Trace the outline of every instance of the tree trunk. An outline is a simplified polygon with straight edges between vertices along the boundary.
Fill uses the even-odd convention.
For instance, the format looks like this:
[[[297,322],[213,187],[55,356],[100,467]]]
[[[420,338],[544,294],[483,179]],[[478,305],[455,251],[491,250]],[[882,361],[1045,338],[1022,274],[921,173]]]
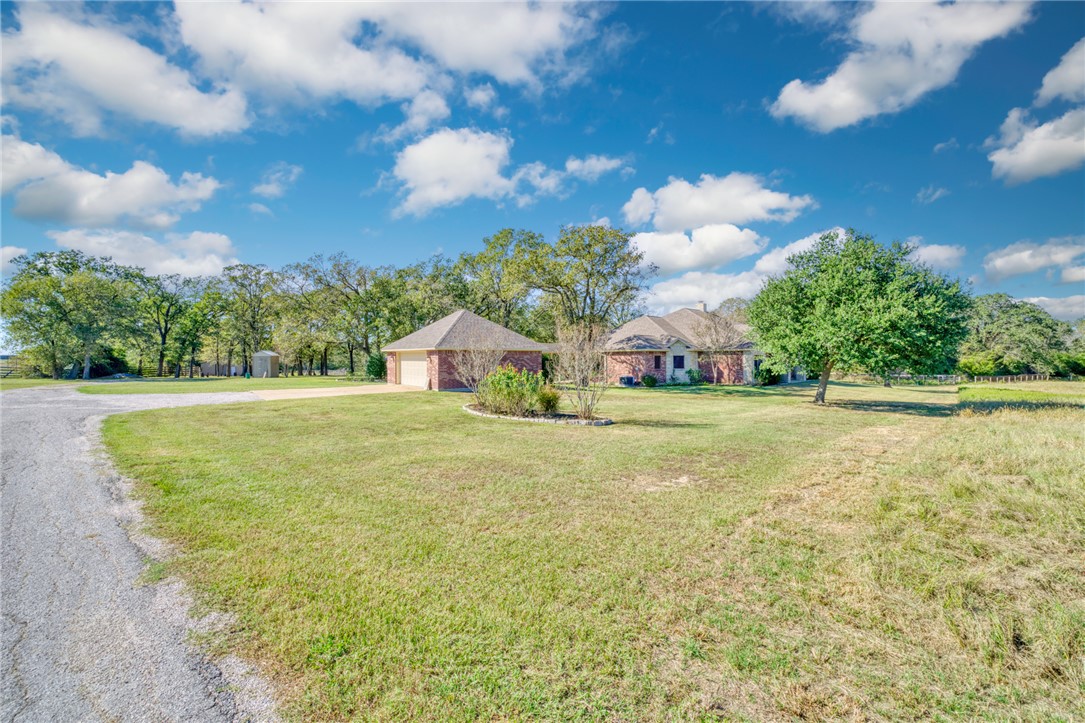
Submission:
[[[232,358],[233,352],[232,348],[227,352],[226,375],[228,377],[233,377],[232,366]]]
[[[816,392],[814,402],[818,404],[823,404],[825,400],[825,395],[830,376],[833,365],[831,361],[824,364],[820,374],[818,388]]]
[[[348,343],[349,369],[350,374],[353,376],[355,373],[354,344]]]
[[[328,376],[328,349],[326,345],[323,350],[321,364],[321,376]]]
[[[884,387],[891,387],[891,380],[890,376],[886,375],[883,379],[883,383]]]
[[[91,355],[89,351],[86,351],[84,358],[83,369],[83,373],[82,378],[86,380],[90,380]]]
[[[158,370],[157,375],[160,377],[164,375],[165,354],[164,345],[160,347],[158,358]]]

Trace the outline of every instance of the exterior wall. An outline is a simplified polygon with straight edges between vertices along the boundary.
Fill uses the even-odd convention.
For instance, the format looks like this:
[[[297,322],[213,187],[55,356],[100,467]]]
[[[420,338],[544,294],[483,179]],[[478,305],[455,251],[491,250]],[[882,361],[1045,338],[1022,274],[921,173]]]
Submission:
[[[466,389],[467,385],[459,378],[454,359],[455,351],[436,351],[430,350],[427,355],[429,376],[429,388],[439,390],[459,390]],[[518,351],[505,353],[500,364],[512,364],[515,368],[535,373],[541,372],[542,366],[542,353],[538,351]]]
[[[398,383],[397,376],[397,354],[394,352],[388,352],[385,354],[386,358],[386,382],[390,384],[394,384]]]
[[[675,376],[679,383],[683,383],[688,382],[688,369],[693,368],[693,365],[697,364],[697,357],[696,353],[691,351],[686,345],[680,342],[677,342],[671,346],[666,355],[666,374],[664,378],[660,379],[660,383],[669,383],[672,376]],[[674,364],[674,356],[685,356],[685,364],[683,369],[675,369]]]
[[[654,375],[660,383],[665,383],[667,378],[666,371],[666,363],[664,359],[659,370],[654,369],[654,357],[657,355],[665,357],[665,352],[620,352],[608,353],[606,371],[608,383],[617,385],[621,376],[632,376],[639,382],[645,374]]]
[[[711,383],[715,379],[718,384],[737,385],[746,384],[744,370],[744,354],[740,352],[730,352],[718,356],[714,361],[701,354],[699,358],[699,366],[705,381]]]

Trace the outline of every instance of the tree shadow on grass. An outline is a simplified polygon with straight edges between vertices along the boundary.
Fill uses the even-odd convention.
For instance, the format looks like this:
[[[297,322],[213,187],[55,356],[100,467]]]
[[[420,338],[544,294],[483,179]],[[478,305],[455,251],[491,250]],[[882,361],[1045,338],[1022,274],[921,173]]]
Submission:
[[[705,429],[716,426],[710,423],[688,422],[661,419],[657,420],[639,419],[619,419],[615,418],[615,424],[620,424],[623,426],[630,426],[650,428],[674,428],[697,429]]]
[[[955,404],[854,400],[826,402],[826,407],[864,412],[905,414],[929,417],[950,417],[963,413],[974,414],[988,414],[1004,409],[1011,409],[1025,411],[1038,411],[1058,409],[1075,409],[1085,411],[1085,405],[1079,402],[1045,401],[992,401],[962,402]]]

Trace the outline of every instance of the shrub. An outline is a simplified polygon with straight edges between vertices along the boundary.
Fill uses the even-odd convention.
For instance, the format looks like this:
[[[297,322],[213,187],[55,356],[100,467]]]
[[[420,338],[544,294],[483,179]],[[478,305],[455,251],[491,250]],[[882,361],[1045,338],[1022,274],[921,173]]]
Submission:
[[[689,383],[695,385],[702,384],[704,381],[704,376],[700,369],[688,369],[687,374]]]
[[[545,385],[539,389],[537,394],[538,410],[544,413],[556,413],[560,403],[561,393],[549,385]]]
[[[511,363],[499,367],[480,382],[476,395],[481,406],[488,412],[514,416],[523,416],[535,410],[539,403],[539,391],[544,386],[541,373],[532,373],[525,370],[517,370]]]
[[[779,374],[769,368],[765,365],[761,365],[754,373],[754,377],[755,383],[759,386],[766,386],[778,384],[780,378]]]
[[[649,388],[654,387],[658,384],[658,379],[654,375],[648,374],[642,375],[641,381],[644,386]]]
[[[371,353],[366,360],[366,369],[365,373],[368,378],[373,379],[385,379],[387,370],[385,356],[380,353]]]
[[[984,352],[976,354],[967,355],[960,358],[957,365],[958,371],[969,376],[992,376],[1000,373],[1000,368],[998,362],[998,355],[992,352]]]
[[[1072,375],[1079,376],[1085,375],[1085,353],[1076,354],[1072,353],[1058,353],[1052,358],[1053,373],[1059,376],[1068,376]]]

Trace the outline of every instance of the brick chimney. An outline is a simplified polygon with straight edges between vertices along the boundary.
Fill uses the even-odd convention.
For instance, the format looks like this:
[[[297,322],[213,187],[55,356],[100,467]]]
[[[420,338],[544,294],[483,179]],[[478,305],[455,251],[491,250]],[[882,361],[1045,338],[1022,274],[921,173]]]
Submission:
[[[698,301],[696,307],[697,309],[703,312],[707,312],[707,305],[705,301]]]

